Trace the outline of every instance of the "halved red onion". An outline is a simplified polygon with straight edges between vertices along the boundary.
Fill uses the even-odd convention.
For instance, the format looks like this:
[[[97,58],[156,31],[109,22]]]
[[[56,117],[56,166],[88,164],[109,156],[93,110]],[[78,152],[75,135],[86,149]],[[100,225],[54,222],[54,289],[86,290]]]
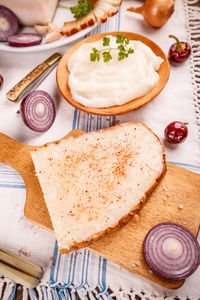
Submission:
[[[24,122],[28,127],[34,131],[39,132],[44,132],[48,130],[52,125],[55,119],[56,113],[55,104],[53,100],[50,95],[46,92],[41,90],[35,90],[37,91],[33,91],[21,102],[20,111],[21,115]]]
[[[193,273],[197,269],[200,264],[200,247],[197,240],[193,234],[186,228],[180,225],[173,223],[167,222],[158,224],[151,229],[146,236],[144,240],[143,247],[143,251],[144,257],[147,263],[151,270],[160,276],[167,279],[176,280],[180,280],[185,279]]]
[[[9,36],[8,38],[8,42],[10,46],[19,47],[27,47],[37,45],[41,43],[42,42],[42,38],[41,36],[37,34],[27,33],[20,33],[18,34]]]
[[[19,27],[18,20],[16,16],[11,10],[4,6],[0,5],[0,41],[4,42],[7,41],[8,37],[17,33],[19,29]]]

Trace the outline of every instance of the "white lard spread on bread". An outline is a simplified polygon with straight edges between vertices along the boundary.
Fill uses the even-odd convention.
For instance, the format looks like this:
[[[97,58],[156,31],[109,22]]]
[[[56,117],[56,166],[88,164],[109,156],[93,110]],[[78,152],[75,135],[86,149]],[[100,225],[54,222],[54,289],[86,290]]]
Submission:
[[[150,129],[141,123],[125,123],[120,125],[99,131],[81,135],[76,138],[69,138],[61,140],[59,143],[50,143],[45,146],[34,149],[31,153],[35,168],[49,213],[61,253],[69,252],[77,248],[83,247],[83,243],[87,242],[106,233],[109,228],[114,228],[120,224],[119,221],[124,219],[124,224],[128,221],[127,216],[131,214],[141,206],[149,194],[158,182],[165,170],[165,157],[164,150],[159,140]]]
[[[140,41],[130,40],[128,47],[132,47],[134,49],[134,53],[119,61],[118,58],[118,51],[114,50],[111,50],[112,59],[108,62],[104,62],[101,57],[99,62],[90,60],[90,53],[92,52],[92,48],[103,49],[102,43],[102,39],[98,41],[81,45],[79,49],[72,54],[68,62],[69,77],[68,84],[71,92],[72,98],[81,104],[87,107],[95,107],[95,108],[116,106],[124,104],[132,100],[145,95],[156,86],[159,80],[159,76],[158,71],[163,61],[161,57],[155,55],[153,51],[150,48]],[[116,39],[115,37],[109,36],[110,40],[110,46],[113,48],[117,48]]]

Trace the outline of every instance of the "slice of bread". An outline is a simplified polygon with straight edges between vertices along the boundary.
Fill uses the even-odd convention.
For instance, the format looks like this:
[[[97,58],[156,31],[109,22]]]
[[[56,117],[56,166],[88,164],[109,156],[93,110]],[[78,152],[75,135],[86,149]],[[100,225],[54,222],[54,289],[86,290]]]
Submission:
[[[166,169],[165,155],[163,147],[159,139],[148,127],[141,123],[131,122],[95,132],[87,133],[75,138],[70,138],[64,139],[59,142],[46,144],[43,147],[34,149],[31,153],[37,175],[44,195],[45,200],[51,219],[61,253],[67,253],[71,251],[88,245],[93,240],[102,236],[107,233],[112,229],[116,229],[128,222],[129,218],[137,211],[149,196],[160,180]]]

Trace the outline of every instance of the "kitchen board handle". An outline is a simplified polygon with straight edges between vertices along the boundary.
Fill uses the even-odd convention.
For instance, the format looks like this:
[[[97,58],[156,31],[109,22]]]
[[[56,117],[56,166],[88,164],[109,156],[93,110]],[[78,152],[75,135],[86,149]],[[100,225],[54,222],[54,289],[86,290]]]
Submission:
[[[12,167],[18,171],[19,173],[26,168],[26,157],[25,152],[29,151],[29,147],[31,147],[20,143],[6,135],[2,133],[0,133],[0,163],[3,163]]]

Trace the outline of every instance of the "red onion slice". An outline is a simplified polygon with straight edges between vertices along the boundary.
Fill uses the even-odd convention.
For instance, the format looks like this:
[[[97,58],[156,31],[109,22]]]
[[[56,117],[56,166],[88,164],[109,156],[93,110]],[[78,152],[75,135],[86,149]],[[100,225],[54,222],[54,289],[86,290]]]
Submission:
[[[16,16],[11,10],[4,6],[0,5],[0,41],[4,42],[7,41],[8,37],[17,33],[19,29],[19,26],[18,21]]]
[[[167,222],[158,224],[151,229],[146,236],[143,243],[143,251],[144,257],[148,265],[152,271],[164,278],[174,280],[180,280],[185,279],[193,273],[194,273],[200,264],[200,247],[197,240],[194,236],[189,230],[182,226],[177,224]]]
[[[41,90],[35,90],[37,91],[32,91],[22,102],[20,108],[21,115],[24,122],[28,127],[34,131],[39,132],[44,132],[48,130],[54,122],[56,114],[55,104],[53,100],[50,95],[46,92]]]
[[[42,38],[41,36],[37,34],[27,33],[19,33],[21,34],[12,35],[8,37],[8,42],[10,46],[19,47],[27,47],[37,45],[41,43],[42,42]]]

